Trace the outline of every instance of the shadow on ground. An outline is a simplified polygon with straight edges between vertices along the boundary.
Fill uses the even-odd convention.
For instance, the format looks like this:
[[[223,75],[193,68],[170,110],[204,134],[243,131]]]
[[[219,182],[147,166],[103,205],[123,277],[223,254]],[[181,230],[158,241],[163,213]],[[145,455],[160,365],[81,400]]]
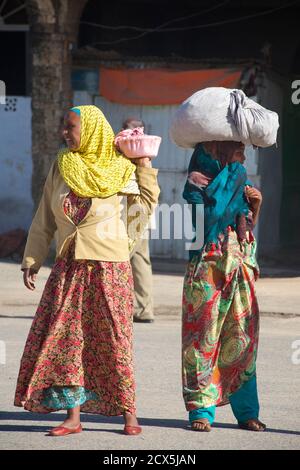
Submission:
[[[24,411],[17,412],[0,412],[0,420],[5,421],[22,421],[55,422],[55,425],[61,423],[64,415],[60,413],[54,413],[44,414],[32,413]],[[100,424],[114,424],[123,425],[123,417],[108,417],[100,415],[90,415],[86,413],[81,413],[81,421],[85,431],[110,432],[122,434],[122,430],[115,430],[101,429]],[[182,429],[192,431],[186,420],[150,418],[139,417],[139,422],[141,426],[145,427],[149,426],[154,427]],[[35,425],[29,423],[28,425],[18,424],[6,424],[0,425],[0,432],[46,432],[49,430],[49,426]],[[300,432],[292,430],[267,428],[264,433],[273,433],[295,435],[300,435]],[[228,423],[221,423],[215,422],[212,428],[223,429],[239,429],[236,424]],[[99,429],[89,428],[84,425],[86,423],[95,423],[99,424]]]

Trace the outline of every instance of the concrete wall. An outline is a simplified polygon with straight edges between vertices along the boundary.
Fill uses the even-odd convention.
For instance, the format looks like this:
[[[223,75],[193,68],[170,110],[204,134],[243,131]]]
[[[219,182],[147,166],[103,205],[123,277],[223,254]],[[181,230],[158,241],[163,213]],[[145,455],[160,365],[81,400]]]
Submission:
[[[278,250],[280,246],[280,214],[282,183],[282,133],[280,127],[278,133],[277,147],[273,146],[268,148],[259,150],[258,167],[258,172],[260,175],[260,183],[263,196],[263,202],[260,219],[259,236],[259,254],[264,255],[270,255]],[[283,93],[281,85],[266,75],[263,82],[259,90],[258,98],[260,103],[267,108],[277,112],[279,115],[279,124],[282,120]]]
[[[6,105],[0,104],[0,210],[0,233],[16,228],[28,229],[32,219],[33,204],[31,194],[31,180],[32,170],[31,147],[31,99],[28,97],[18,97],[8,96],[6,100]]]

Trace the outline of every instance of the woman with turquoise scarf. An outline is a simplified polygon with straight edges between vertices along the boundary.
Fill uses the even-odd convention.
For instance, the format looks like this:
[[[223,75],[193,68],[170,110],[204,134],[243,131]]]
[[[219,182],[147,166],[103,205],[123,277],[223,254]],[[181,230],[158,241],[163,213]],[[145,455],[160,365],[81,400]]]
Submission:
[[[190,250],[190,258],[185,275],[183,293],[182,349],[182,365],[183,395],[192,429],[196,431],[210,431],[215,418],[216,407],[230,403],[234,415],[240,428],[255,431],[264,431],[266,427],[259,419],[259,405],[256,378],[256,364],[259,329],[259,310],[254,288],[254,283],[260,274],[256,259],[256,243],[252,230],[257,221],[262,200],[261,193],[247,179],[246,171],[243,165],[245,160],[243,143],[237,142],[214,142],[198,143],[192,156],[188,171],[189,175],[183,193],[184,198],[192,207],[194,232],[199,233],[196,214],[197,207],[204,207],[204,242],[202,248]]]

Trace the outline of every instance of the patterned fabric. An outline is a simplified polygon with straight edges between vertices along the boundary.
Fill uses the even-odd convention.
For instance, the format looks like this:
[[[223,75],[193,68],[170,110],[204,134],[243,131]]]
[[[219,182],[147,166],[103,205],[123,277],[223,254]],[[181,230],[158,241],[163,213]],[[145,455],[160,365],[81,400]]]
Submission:
[[[78,225],[80,221],[82,221],[87,214],[91,206],[91,198],[83,198],[79,197],[71,190],[64,200],[64,211],[66,215],[70,218],[75,225]]]
[[[207,176],[211,177],[212,181],[203,189],[201,189],[188,179],[184,187],[183,198],[190,204],[192,204],[192,221],[194,229],[198,234],[200,228],[196,226],[196,217],[197,209],[204,205],[204,243],[211,242],[216,242],[220,233],[224,233],[229,225],[233,227],[240,236],[241,240],[245,238],[245,229],[246,227],[245,218],[249,213],[249,206],[244,193],[246,185],[252,186],[252,184],[247,178],[246,170],[242,164],[238,162],[232,162],[223,167],[221,162],[211,157],[211,155],[207,154],[202,144],[198,144],[191,158],[188,170],[189,174],[199,171]],[[199,250],[190,250],[190,259],[195,255],[200,253],[202,248]]]
[[[121,415],[125,410],[135,414],[135,386],[132,357],[133,280],[130,262],[104,262],[88,260],[74,260],[75,243],[73,239],[64,258],[57,258],[50,274],[28,336],[21,361],[15,397],[15,406],[21,406],[30,411],[47,413],[56,409],[63,409],[81,404],[81,411],[109,415]],[[64,201],[64,208],[67,216],[77,223],[87,214],[91,200],[79,198],[71,191]]]
[[[83,387],[50,387],[44,391],[44,396],[42,404],[48,408],[55,409],[69,409],[81,405],[90,399],[97,399],[97,395],[94,393],[87,390]],[[85,217],[91,205],[91,198],[80,198],[71,190],[64,201],[64,212],[72,221],[76,226]]]
[[[97,400],[98,398],[97,394],[93,392],[88,391],[83,387],[58,387],[54,386],[44,390],[44,397],[42,403],[44,405],[48,408],[57,410],[64,409],[70,409],[74,408],[83,404],[87,401],[92,399]]]
[[[247,240],[239,242],[235,231],[228,228],[225,234],[219,236],[217,243],[207,243],[201,254],[194,256],[188,265],[184,281],[183,296],[182,357],[183,393],[187,411],[229,403],[229,396],[235,392],[255,374],[259,327],[259,311],[254,289],[254,282],[259,274],[258,266],[255,258],[256,242],[251,232],[247,232]]]
[[[117,151],[114,145],[114,132],[100,109],[92,105],[74,107],[80,110],[81,127],[80,132],[80,148],[76,151],[72,151],[67,148],[62,149],[58,154],[58,164],[60,172],[66,183],[78,196],[85,197],[108,197],[121,191],[124,192],[127,184],[136,168],[132,162]],[[134,193],[139,193],[137,182]]]

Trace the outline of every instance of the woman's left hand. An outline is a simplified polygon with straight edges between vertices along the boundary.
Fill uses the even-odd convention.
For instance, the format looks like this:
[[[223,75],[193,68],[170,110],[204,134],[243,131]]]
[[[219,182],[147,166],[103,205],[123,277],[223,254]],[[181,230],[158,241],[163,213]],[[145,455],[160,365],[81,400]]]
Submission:
[[[248,186],[246,186],[245,190],[245,194],[248,199],[251,206],[253,210],[256,210],[261,206],[262,202],[262,195],[260,191],[256,188]]]

